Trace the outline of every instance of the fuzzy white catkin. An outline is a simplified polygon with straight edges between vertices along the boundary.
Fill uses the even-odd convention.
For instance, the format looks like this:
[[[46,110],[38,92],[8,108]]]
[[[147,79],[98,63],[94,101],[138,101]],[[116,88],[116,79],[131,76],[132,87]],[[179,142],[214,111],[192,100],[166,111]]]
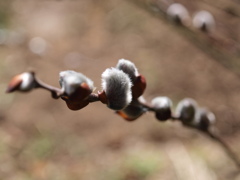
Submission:
[[[154,98],[151,102],[151,104],[155,111],[155,115],[157,119],[161,121],[165,121],[171,118],[172,114],[171,110],[172,104],[172,102],[168,97],[161,96]]]
[[[137,103],[138,104],[130,103],[132,104],[128,106],[122,110],[121,111],[127,116],[128,120],[134,120],[141,116],[141,115],[147,111],[147,110]]]
[[[182,100],[178,103],[178,104],[176,108],[176,115],[181,118],[182,121],[185,122],[189,122],[194,121],[195,116],[197,109],[198,105],[197,105],[196,101],[190,98],[186,98]]]
[[[75,72],[76,71],[66,70],[68,71],[63,71],[59,73],[59,77],[60,77],[59,81],[60,85],[65,93],[69,95],[71,95],[82,83],[86,83],[92,91],[94,87],[93,82],[92,80],[91,80],[81,73]]]
[[[204,108],[199,108],[196,114],[194,122],[195,125],[198,125],[202,119],[202,118],[206,118],[208,121],[210,125],[215,123],[216,122],[216,118],[214,114],[215,113],[210,112],[208,109]]]
[[[135,64],[128,60],[124,59],[120,59],[118,62],[118,64],[116,66],[117,69],[121,70],[129,76],[132,81],[136,81],[135,80],[139,74],[137,69],[135,65]]]
[[[208,112],[207,116],[209,120],[210,124],[215,124],[216,122],[216,118],[214,114],[215,113],[209,112]]]
[[[108,103],[107,102],[108,107],[115,110],[119,110],[123,109],[130,103],[132,99],[132,95],[131,90],[132,84],[130,79],[128,75],[122,71],[118,69],[114,68],[108,68],[110,69],[106,69],[102,74],[102,86],[103,90],[105,93],[106,94]]]
[[[193,20],[193,25],[195,28],[207,31],[213,31],[215,28],[215,23],[216,25],[213,15],[211,13],[205,10],[203,10],[198,12],[194,15]]]
[[[151,103],[154,108],[156,108],[156,110],[169,109],[172,107],[172,102],[168,97],[162,96],[163,97],[159,96],[161,97],[157,97],[152,100]]]
[[[20,75],[22,80],[21,84],[20,85],[19,90],[24,91],[28,91],[32,89],[35,85],[35,81],[34,76],[33,74],[29,72],[26,72]]]
[[[182,4],[178,3],[174,3],[170,5],[167,10],[167,14],[169,17],[170,18],[175,21],[179,20],[181,23],[187,25],[190,18],[188,11]]]

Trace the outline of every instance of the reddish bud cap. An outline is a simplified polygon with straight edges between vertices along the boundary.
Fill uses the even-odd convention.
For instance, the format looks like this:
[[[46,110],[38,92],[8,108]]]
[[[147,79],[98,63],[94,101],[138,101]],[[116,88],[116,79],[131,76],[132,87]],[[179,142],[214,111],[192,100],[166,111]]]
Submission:
[[[143,96],[143,94],[145,90],[147,85],[146,84],[146,80],[144,76],[140,75],[136,78],[136,79],[132,87],[132,95],[134,99],[136,99],[140,97],[142,94]]]
[[[22,82],[21,76],[19,75],[18,75],[14,77],[13,78],[10,82],[7,88],[6,92],[9,93],[14,92],[12,91],[18,90]]]
[[[65,99],[65,101],[67,105],[70,110],[75,110],[73,111],[79,110],[87,106],[89,103],[88,101],[84,101],[76,102],[70,101]]]
[[[92,91],[89,87],[87,83],[81,83],[83,84],[79,84],[81,85],[77,88],[76,89],[73,93],[69,95],[69,99],[73,101],[79,101],[83,100],[87,97],[92,93]]]
[[[98,97],[100,101],[104,104],[107,104],[107,97],[105,92],[104,91],[100,92],[99,90],[98,95]]]

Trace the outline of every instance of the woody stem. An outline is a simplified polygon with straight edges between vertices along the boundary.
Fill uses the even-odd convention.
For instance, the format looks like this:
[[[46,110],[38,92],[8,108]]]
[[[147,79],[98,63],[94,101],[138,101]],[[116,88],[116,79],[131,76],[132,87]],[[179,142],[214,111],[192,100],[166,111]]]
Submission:
[[[51,92],[53,98],[56,99],[57,99],[63,95],[63,91],[59,88],[52,86],[43,82],[37,78],[35,76],[35,80],[37,84],[36,88],[42,88],[47,90]]]

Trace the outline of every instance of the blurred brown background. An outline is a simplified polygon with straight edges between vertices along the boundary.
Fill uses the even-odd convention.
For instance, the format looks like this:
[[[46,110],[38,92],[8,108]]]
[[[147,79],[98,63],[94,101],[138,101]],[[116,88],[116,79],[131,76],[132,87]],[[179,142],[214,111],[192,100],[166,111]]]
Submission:
[[[26,94],[19,93],[5,94],[6,87],[10,79],[16,74],[29,70],[35,70],[39,78],[48,83],[59,87],[58,80],[58,72],[65,70],[72,69],[83,73],[94,81],[97,90],[101,90],[101,74],[107,67],[114,67],[120,58],[128,59],[134,62],[140,73],[146,77],[148,86],[144,96],[149,102],[153,98],[160,95],[170,97],[175,104],[184,97],[190,97],[196,99],[200,105],[208,107],[216,114],[218,132],[240,158],[239,132],[240,128],[240,100],[239,91],[240,87],[239,74],[224,66],[206,52],[201,49],[193,42],[179,32],[176,26],[158,16],[153,7],[149,8],[138,4],[144,2],[135,0],[89,0],[85,1],[75,0],[13,0],[9,1],[0,0],[0,65],[1,69],[0,120],[0,179],[7,180],[158,180],[213,180],[240,179],[235,173],[236,167],[220,146],[200,133],[187,129],[177,122],[159,123],[152,113],[148,113],[132,123],[127,122],[100,103],[94,103],[83,109],[75,112],[68,109],[63,101],[51,99],[48,92],[41,90],[36,90]],[[217,23],[216,34],[228,42],[233,42],[235,46],[239,46],[239,1],[219,1],[217,5],[212,1],[195,0],[195,1],[181,1],[190,11],[191,16],[196,10],[207,9],[214,15]],[[225,53],[229,58],[232,53],[238,57],[239,51],[232,52],[227,48]],[[195,36],[199,38],[206,37],[197,30],[193,30]],[[148,1],[146,6],[152,3]]]

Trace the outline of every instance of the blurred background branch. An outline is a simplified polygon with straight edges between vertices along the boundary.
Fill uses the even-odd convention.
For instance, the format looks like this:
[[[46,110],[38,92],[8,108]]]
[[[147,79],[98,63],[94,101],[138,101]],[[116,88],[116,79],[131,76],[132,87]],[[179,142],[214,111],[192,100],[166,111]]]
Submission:
[[[240,54],[240,46],[238,33],[239,23],[239,7],[235,2],[231,2],[226,6],[222,0],[219,4],[208,3],[208,2],[203,1],[214,8],[219,8],[227,16],[232,16],[231,19],[237,18],[238,21],[234,24],[235,28],[231,26],[228,26],[228,22],[224,21],[224,19],[217,18],[216,22],[217,24],[215,31],[210,34],[205,34],[194,28],[175,24],[171,21],[166,12],[169,5],[171,5],[170,1],[158,0],[129,0],[133,3],[140,8],[144,9],[148,12],[153,16],[162,20],[168,24],[172,26],[175,31],[179,33],[192,43],[194,45],[200,49],[226,68],[235,73],[239,76],[240,74],[240,60],[239,62]],[[194,8],[197,9],[197,7]]]

